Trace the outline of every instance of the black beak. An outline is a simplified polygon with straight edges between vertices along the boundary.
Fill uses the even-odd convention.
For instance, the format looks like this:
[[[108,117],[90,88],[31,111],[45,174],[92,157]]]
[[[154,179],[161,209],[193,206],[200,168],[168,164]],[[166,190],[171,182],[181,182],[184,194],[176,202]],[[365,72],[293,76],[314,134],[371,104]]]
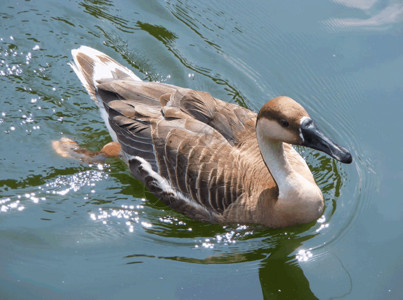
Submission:
[[[349,151],[342,147],[337,145],[331,140],[322,132],[319,130],[313,120],[309,118],[307,118],[301,122],[300,130],[302,141],[302,145],[321,151],[326,153],[335,159],[343,163],[347,163],[348,164],[352,162],[352,157]]]

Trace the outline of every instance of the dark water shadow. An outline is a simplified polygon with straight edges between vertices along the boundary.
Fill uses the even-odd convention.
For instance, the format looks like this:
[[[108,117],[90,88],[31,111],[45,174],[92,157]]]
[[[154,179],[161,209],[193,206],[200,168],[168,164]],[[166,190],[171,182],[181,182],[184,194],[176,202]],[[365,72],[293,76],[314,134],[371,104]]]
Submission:
[[[292,232],[284,235],[284,231],[279,232],[264,239],[262,242],[267,247],[260,247],[250,251],[236,253],[228,253],[210,256],[203,258],[196,258],[176,256],[162,256],[142,254],[136,254],[125,256],[126,264],[130,265],[142,263],[146,258],[168,260],[186,263],[204,265],[231,264],[236,264],[260,261],[258,269],[258,273],[262,292],[264,299],[318,299],[311,290],[309,282],[295,257],[295,250],[302,246],[304,242],[315,236],[313,235],[293,236]]]
[[[302,246],[302,242],[310,238],[308,237],[302,237],[304,238],[285,240],[281,240],[271,252],[269,256],[262,261],[259,270],[259,277],[263,293],[264,299],[318,299],[311,291],[309,281],[305,276],[297,261],[291,255],[298,247]],[[283,254],[288,253],[288,255]]]

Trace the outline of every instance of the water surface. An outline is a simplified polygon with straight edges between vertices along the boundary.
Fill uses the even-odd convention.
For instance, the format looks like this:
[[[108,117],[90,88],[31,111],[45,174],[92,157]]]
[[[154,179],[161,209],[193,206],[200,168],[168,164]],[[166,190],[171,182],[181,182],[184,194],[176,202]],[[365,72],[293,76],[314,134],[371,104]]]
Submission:
[[[399,191],[403,183],[402,138],[403,87],[401,83],[403,64],[403,6],[397,1],[284,1],[280,2],[210,1],[57,1],[36,1],[1,1],[0,8],[2,28],[0,35],[0,229],[0,298],[99,298],[229,299],[294,298],[398,299],[403,292],[401,284],[403,279],[402,230],[403,207]],[[70,50],[83,44],[99,49],[131,68],[145,81],[159,81],[209,92],[216,97],[257,111],[267,100],[279,95],[288,95],[298,100],[328,135],[351,150],[354,160],[353,165],[343,165],[316,151],[298,148],[307,161],[325,197],[326,210],[319,220],[307,225],[281,230],[238,224],[222,226],[200,223],[170,209],[149,193],[140,182],[131,177],[124,163],[114,158],[102,164],[88,165],[59,157],[52,150],[51,141],[66,136],[93,150],[97,150],[111,140],[94,104],[67,63],[71,60]]]

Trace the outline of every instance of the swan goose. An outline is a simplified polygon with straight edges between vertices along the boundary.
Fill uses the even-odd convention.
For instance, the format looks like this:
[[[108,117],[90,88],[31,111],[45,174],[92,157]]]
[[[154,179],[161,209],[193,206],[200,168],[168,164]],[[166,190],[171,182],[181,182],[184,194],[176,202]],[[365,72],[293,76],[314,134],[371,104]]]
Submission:
[[[54,144],[55,150],[64,156],[77,157],[83,160],[87,157],[116,156],[120,153],[134,177],[142,181],[149,190],[172,208],[198,220],[215,223],[255,223],[274,228],[284,227],[312,222],[321,216],[324,206],[323,196],[303,158],[295,151],[291,144],[305,146],[325,152],[335,159],[344,163],[352,163],[352,156],[346,149],[337,145],[322,133],[302,106],[289,97],[277,97],[266,103],[257,114],[245,108],[216,99],[207,93],[156,82],[144,82],[131,71],[103,53],[89,47],[83,46],[72,51],[73,61],[71,66],[91,97],[97,104],[113,140],[98,153],[93,153],[80,147],[74,142],[65,138]]]

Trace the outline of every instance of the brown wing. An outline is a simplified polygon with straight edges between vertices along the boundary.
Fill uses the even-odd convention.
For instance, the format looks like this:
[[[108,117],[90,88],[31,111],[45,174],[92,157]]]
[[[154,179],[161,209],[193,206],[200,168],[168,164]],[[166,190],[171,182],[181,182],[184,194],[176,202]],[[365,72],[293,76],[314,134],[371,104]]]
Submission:
[[[143,181],[150,190],[170,206],[194,217],[211,221],[218,220],[223,211],[240,197],[244,191],[239,168],[240,153],[236,145],[241,145],[240,136],[254,135],[255,114],[243,108],[223,102],[208,95],[210,94],[159,83],[145,83],[128,79],[102,82],[97,86],[97,96],[102,99],[109,118],[109,123],[116,134],[131,170],[135,177]],[[151,170],[146,165],[144,161],[150,164]]]
[[[113,80],[104,83],[98,86],[99,90],[107,91],[114,94],[122,99],[134,99],[148,105],[157,103],[162,106],[174,107],[187,114],[197,120],[208,125],[218,131],[232,145],[237,145],[242,142],[245,134],[255,135],[256,113],[240,106],[222,101],[213,97],[208,93],[160,83],[135,81],[129,79],[127,80]],[[103,102],[109,102],[106,98]]]

